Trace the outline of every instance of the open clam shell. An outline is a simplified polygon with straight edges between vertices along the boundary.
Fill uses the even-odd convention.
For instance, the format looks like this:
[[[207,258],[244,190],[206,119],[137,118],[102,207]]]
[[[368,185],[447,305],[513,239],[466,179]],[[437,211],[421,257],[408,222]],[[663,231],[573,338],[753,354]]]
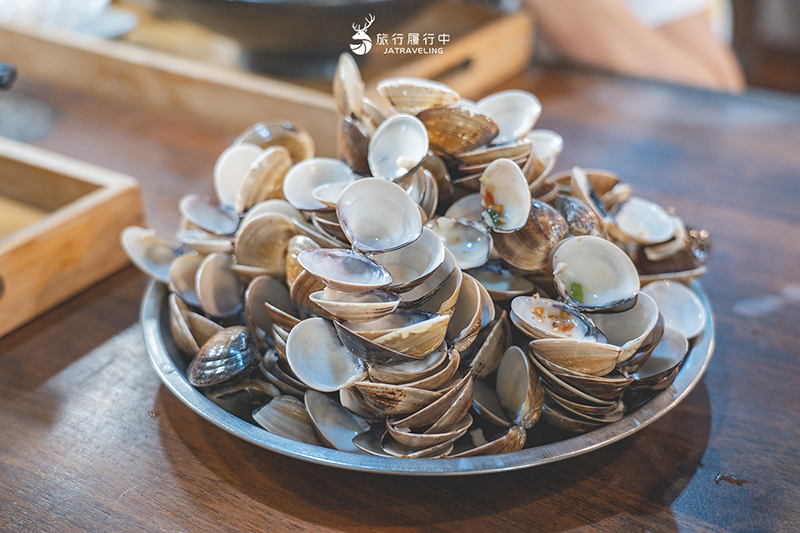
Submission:
[[[538,129],[534,129],[524,136],[523,141],[532,143],[532,147],[531,154],[523,167],[523,171],[530,186],[532,192],[538,189],[541,185],[544,179],[549,176],[558,159],[559,156],[563,150],[563,139],[561,135],[551,130]]]
[[[516,346],[510,346],[502,357],[498,366],[496,380],[496,391],[499,405],[503,408],[509,421],[526,429],[532,427],[538,420],[541,415],[543,396],[542,387],[534,365],[520,348]]]
[[[597,405],[607,407],[612,406],[618,402],[627,388],[634,379],[630,376],[616,373],[604,376],[595,376],[569,371],[548,363],[531,350],[531,360],[537,368],[546,391],[554,391],[561,396],[589,405]]]
[[[356,251],[348,249],[316,249],[304,250],[298,254],[298,261],[308,272],[321,281],[327,286],[340,291],[363,292],[386,287],[392,283],[393,279],[389,271],[379,263]]]
[[[463,273],[462,282],[453,313],[447,328],[446,337],[458,351],[463,351],[475,340],[481,328],[482,316],[482,296],[479,284],[473,277]]]
[[[411,428],[398,424],[391,423],[387,418],[387,429],[392,438],[403,445],[413,448],[425,448],[447,442],[453,442],[467,432],[473,423],[473,418],[468,412],[455,424],[440,432],[434,433],[421,433],[412,431]]]
[[[178,257],[173,260],[169,270],[169,285],[171,290],[179,296],[187,303],[195,307],[200,307],[201,305],[196,292],[196,277],[197,271],[205,258],[205,256],[195,253],[187,253]]]
[[[532,129],[542,112],[542,106],[539,100],[531,93],[521,90],[506,90],[494,93],[476,102],[476,106],[489,116],[498,126],[499,132],[492,142],[496,144],[503,144],[515,141],[522,138]]]
[[[218,200],[224,205],[234,207],[240,194],[242,187],[253,164],[261,154],[262,148],[254,144],[244,142],[231,145],[224,150],[217,159],[213,171],[213,184]]]
[[[172,261],[180,254],[180,245],[175,242],[159,237],[154,230],[135,226],[129,226],[122,231],[120,238],[121,246],[132,263],[147,275],[164,283],[170,283],[169,273]]]
[[[638,295],[635,305],[627,310],[616,313],[596,313],[592,318],[595,325],[607,337],[607,342],[621,347],[622,351],[618,362],[630,359],[640,347],[655,326],[659,318],[659,309],[654,299],[643,292]]]
[[[259,122],[242,131],[237,137],[232,144],[253,144],[259,146],[262,150],[274,146],[281,146],[288,149],[293,163],[314,157],[315,151],[315,143],[310,133],[304,128],[286,121],[281,122],[267,123]]]
[[[495,231],[508,232],[518,230],[526,224],[531,208],[531,194],[526,180],[519,166],[510,160],[506,159],[497,159],[488,166],[480,179],[480,196],[483,209],[482,214],[484,222]]]
[[[515,161],[521,158],[526,159],[530,153],[532,146],[531,141],[520,141],[512,143],[495,146],[481,147],[477,149],[466,152],[459,153],[455,157],[460,163],[459,170],[466,174],[482,171],[493,161],[499,158],[507,158]]]
[[[370,423],[363,418],[352,413],[326,394],[309,388],[304,394],[304,403],[317,434],[324,443],[330,447],[340,450],[356,453],[364,453],[361,449],[353,444],[353,437],[370,429]]]
[[[239,218],[232,209],[221,205],[209,197],[198,194],[189,194],[182,197],[179,203],[179,210],[182,216],[189,222],[207,232],[218,235],[230,235],[236,232],[239,225]]]
[[[632,307],[639,291],[639,278],[636,269],[628,255],[610,241],[594,236],[569,237],[556,245],[551,252],[550,263],[558,292],[569,304],[579,309],[588,311],[617,309],[622,310]]]
[[[447,217],[438,217],[427,222],[424,226],[434,232],[442,241],[444,245],[453,255],[460,269],[468,269],[481,266],[487,261],[492,248],[492,238],[490,234],[477,224]]]
[[[286,357],[290,368],[299,379],[311,388],[325,392],[331,392],[347,387],[366,376],[366,372],[363,362],[349,351],[341,342],[331,322],[322,318],[313,317],[302,321],[292,329],[287,340]]]
[[[472,276],[485,288],[494,301],[503,301],[511,299],[518,296],[531,294],[536,288],[533,282],[522,276],[518,275],[498,262],[492,262],[466,271]]]
[[[411,357],[418,358],[423,357],[433,351],[444,341],[451,315],[434,315],[430,318],[392,331],[374,339],[375,343],[382,346],[405,354]]]
[[[387,426],[392,425],[396,427],[406,427],[414,429],[424,427],[426,433],[436,433],[449,427],[461,420],[468,410],[472,402],[473,378],[469,374],[464,377],[453,387],[433,402],[421,409],[405,417],[387,419]]]
[[[420,359],[423,356],[417,357],[413,357],[407,354],[377,343],[372,339],[367,337],[363,331],[357,331],[352,327],[361,325],[356,322],[349,322],[346,324],[338,320],[334,321],[334,323],[337,333],[341,341],[348,350],[357,357],[371,364],[392,365]]]
[[[665,242],[673,238],[675,231],[673,219],[661,206],[653,202],[637,197],[632,197],[627,200],[616,205],[611,217],[611,222],[608,226],[610,235],[619,241],[645,245],[653,245]]]
[[[337,207],[337,213],[344,232],[355,249],[365,252],[386,251],[400,248],[416,240],[422,232],[422,219],[419,208],[407,192],[397,185],[389,181],[377,178],[367,178],[353,182],[342,192]]]
[[[395,385],[360,381],[353,384],[362,395],[369,406],[379,413],[386,415],[398,415],[416,412],[429,405],[445,394],[438,391],[433,391],[402,385]]]
[[[647,285],[641,290],[651,296],[664,316],[667,326],[677,329],[687,338],[691,339],[697,336],[703,331],[707,318],[705,310],[698,296],[689,288],[685,285],[676,281],[660,280]]]
[[[389,180],[397,180],[407,175],[420,167],[428,152],[428,134],[423,123],[413,115],[399,113],[388,118],[380,124],[370,139],[367,158],[370,170],[374,177]]]
[[[511,344],[512,338],[512,334],[507,312],[503,309],[497,318],[490,326],[486,328],[488,331],[480,346],[472,357],[469,366],[471,372],[476,380],[480,380],[496,370],[503,355]]]
[[[186,247],[202,254],[215,253],[229,253],[233,251],[235,237],[215,235],[194,226],[187,222],[185,227],[179,230],[176,235],[177,239]]]
[[[360,117],[362,100],[364,97],[365,85],[362,79],[360,71],[356,62],[352,55],[348,53],[342,53],[339,57],[333,78],[332,89],[334,100],[340,113],[344,116],[352,115],[356,117]]]
[[[674,380],[682,362],[689,350],[689,343],[685,336],[675,328],[667,326],[661,341],[655,348],[648,359],[633,375],[634,381],[629,388],[634,391],[639,390],[661,390],[669,386]]]
[[[540,297],[536,294],[532,296],[518,296],[511,301],[511,322],[530,339],[555,338],[565,338],[597,340],[598,334],[597,329],[591,320],[573,308],[558,301]]]
[[[423,227],[420,237],[411,243],[401,248],[392,251],[378,252],[372,255],[373,260],[384,267],[391,276],[392,280],[387,289],[397,293],[406,292],[420,284],[433,274],[436,269],[443,263],[445,257],[444,244],[440,238],[430,229]]]
[[[276,289],[283,292],[285,298],[290,302],[288,289],[285,284],[268,276],[258,276],[249,282],[245,291],[244,297],[245,307],[245,320],[248,327],[262,340],[271,334],[271,330],[274,323],[265,303],[271,296]]]
[[[172,292],[169,297],[170,313],[170,326],[173,337],[178,347],[182,352],[190,357],[194,357],[199,352],[202,345],[215,334],[222,330],[222,326],[199,314],[190,310],[185,302]]]
[[[203,310],[209,315],[216,317],[227,317],[232,316],[239,312],[243,305],[243,296],[245,287],[240,277],[233,269],[233,257],[227,254],[212,253],[206,256],[198,268],[195,283],[197,296]]]
[[[322,157],[315,157],[295,164],[287,172],[283,181],[283,193],[287,201],[296,209],[309,211],[326,209],[330,208],[326,204],[314,197],[313,192],[318,186],[338,182],[352,182],[356,180],[356,176],[347,164],[340,160]]]
[[[439,314],[449,314],[456,300],[450,301],[460,288],[461,278],[461,270],[457,268],[455,259],[452,253],[445,248],[444,261],[425,281],[408,291],[400,294],[401,298],[401,308],[408,309],[420,309]]]

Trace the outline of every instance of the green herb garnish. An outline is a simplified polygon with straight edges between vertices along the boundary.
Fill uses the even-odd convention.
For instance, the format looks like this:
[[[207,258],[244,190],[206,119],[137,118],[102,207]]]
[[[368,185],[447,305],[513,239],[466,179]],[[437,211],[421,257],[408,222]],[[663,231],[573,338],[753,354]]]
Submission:
[[[583,302],[584,295],[583,288],[581,284],[576,282],[572,282],[570,289],[570,294],[572,298],[579,302]]]
[[[491,219],[494,225],[498,226],[502,224],[502,219],[500,214],[494,209],[490,207],[486,210]]]

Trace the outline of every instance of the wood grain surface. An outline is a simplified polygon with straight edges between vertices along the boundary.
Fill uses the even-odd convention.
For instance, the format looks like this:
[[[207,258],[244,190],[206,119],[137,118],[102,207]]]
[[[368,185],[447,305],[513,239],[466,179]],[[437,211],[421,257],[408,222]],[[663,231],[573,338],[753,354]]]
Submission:
[[[800,98],[756,91],[737,97],[582,72],[533,69],[503,85],[534,91],[545,107],[538,126],[561,132],[566,142],[557,171],[576,165],[614,170],[642,196],[676,208],[688,223],[710,230],[714,245],[703,285],[715,313],[717,336],[713,357],[701,383],[669,414],[627,439],[573,459],[508,473],[452,478],[416,478],[357,473],[308,464],[255,447],[207,423],[162,387],[145,354],[137,319],[146,278],[131,266],[0,340],[0,530],[33,532],[124,531],[366,531],[797,532],[800,522],[800,465],[797,399],[800,382],[797,324],[800,320]],[[164,234],[175,230],[178,197],[189,192],[210,192],[212,163],[231,139],[216,131],[149,113],[134,105],[112,104],[60,89],[21,82],[15,89],[45,101],[54,108],[54,126],[39,145],[135,176],[141,181],[148,224]]]

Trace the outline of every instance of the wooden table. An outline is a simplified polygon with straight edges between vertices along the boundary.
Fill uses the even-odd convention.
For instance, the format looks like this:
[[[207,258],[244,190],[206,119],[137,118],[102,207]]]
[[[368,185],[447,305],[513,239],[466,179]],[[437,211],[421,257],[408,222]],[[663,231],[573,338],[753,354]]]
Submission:
[[[799,98],[767,93],[730,96],[587,73],[533,69],[503,85],[533,90],[545,106],[538,126],[561,132],[566,145],[557,170],[577,165],[614,170],[641,195],[676,208],[689,223],[709,229],[715,242],[703,285],[716,315],[716,347],[704,379],[680,405],[649,427],[622,441],[573,459],[508,473],[450,478],[417,478],[358,473],[308,464],[253,446],[204,421],[176,398],[161,383],[146,358],[137,320],[146,278],[131,266],[0,340],[0,531],[610,531],[797,531],[800,527],[800,437],[798,324],[800,320],[800,108]],[[21,83],[14,89],[45,101],[53,107],[54,126],[39,145],[133,175],[142,182],[149,225],[166,234],[175,230],[178,197],[190,191],[210,191],[213,161],[232,138],[210,128],[173,121],[130,105],[112,104],[54,88]]]

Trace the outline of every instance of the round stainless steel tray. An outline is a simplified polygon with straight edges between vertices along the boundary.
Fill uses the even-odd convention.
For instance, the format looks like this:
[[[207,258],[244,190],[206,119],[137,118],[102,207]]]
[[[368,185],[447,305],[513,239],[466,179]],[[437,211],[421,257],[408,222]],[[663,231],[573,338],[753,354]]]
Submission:
[[[584,434],[506,454],[462,458],[418,459],[387,458],[339,451],[294,441],[271,433],[230,413],[207,398],[190,385],[185,376],[186,365],[171,336],[169,325],[166,285],[152,280],[144,293],[141,309],[141,320],[146,348],[153,367],[167,388],[191,409],[213,424],[246,441],[275,452],[317,464],[357,471],[402,475],[441,476],[492,473],[520,469],[567,459],[608,445],[639,431],[671,410],[689,393],[700,380],[713,352],[714,340],[714,320],[706,297],[697,281],[691,286],[700,296],[709,318],[702,334],[688,355],[673,384],[618,421]]]

